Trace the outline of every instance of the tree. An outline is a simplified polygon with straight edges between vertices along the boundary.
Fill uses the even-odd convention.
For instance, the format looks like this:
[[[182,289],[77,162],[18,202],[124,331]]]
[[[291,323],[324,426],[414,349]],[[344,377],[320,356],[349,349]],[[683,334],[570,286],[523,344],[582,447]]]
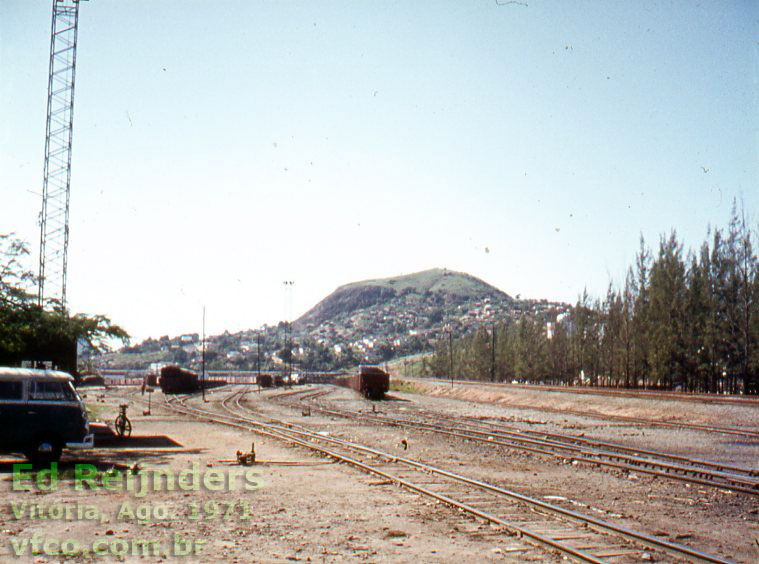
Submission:
[[[649,272],[651,257],[641,234],[639,250],[636,257],[634,318],[633,329],[635,341],[633,363],[633,373],[635,377],[635,386],[637,387],[639,380],[645,388],[647,384],[648,361],[647,356],[647,347],[649,339],[650,324],[648,319],[650,310],[649,303]]]
[[[586,288],[570,314],[571,329],[570,334],[570,350],[571,358],[570,365],[573,372],[573,378],[578,377],[581,372],[591,379],[591,383],[595,383],[596,376],[594,352],[597,329],[594,319],[595,315]]]
[[[707,239],[696,253],[689,251],[685,257],[675,231],[661,238],[655,258],[642,237],[633,266],[628,269],[623,289],[618,290],[610,283],[603,301],[592,299],[585,290],[574,306],[560,316],[531,312],[528,307],[515,307],[507,319],[493,326],[498,335],[496,349],[496,380],[519,380],[572,384],[582,372],[591,384],[675,388],[705,391],[759,394],[759,260],[754,249],[755,231],[750,230],[744,213],[734,202],[731,221],[726,231],[707,229]],[[489,328],[481,327],[457,339],[453,347],[458,377],[482,380],[489,379],[493,346]],[[450,363],[448,343],[440,342],[428,365],[439,374],[447,373]],[[546,320],[554,324],[549,338],[545,331]]]
[[[281,359],[283,363],[287,364],[292,362],[293,358],[292,347],[288,344],[280,349],[277,353],[277,356]]]
[[[628,388],[634,385],[634,368],[635,346],[634,321],[634,309],[636,298],[635,284],[632,269],[630,268],[627,273],[622,301],[622,317],[621,336],[623,360],[624,386]]]
[[[0,234],[0,364],[18,364],[23,360],[39,361],[55,358],[62,368],[75,372],[76,342],[83,341],[96,351],[109,350],[109,341],[115,339],[126,343],[130,337],[125,330],[111,322],[109,318],[102,315],[70,314],[67,310],[54,302],[50,303],[52,310],[46,310],[39,306],[32,290],[37,281],[33,273],[23,267],[24,258],[29,254],[28,245],[11,234]]]
[[[549,374],[554,383],[563,384],[571,384],[573,376],[569,363],[570,356],[569,351],[570,346],[567,325],[564,321],[554,317],[552,336],[548,341],[548,350]]]
[[[617,376],[623,371],[620,367],[623,325],[624,321],[624,308],[622,298],[613,288],[610,283],[603,304],[602,318],[603,322],[601,335],[602,355],[602,364],[604,372],[604,377],[608,385],[618,385]]]
[[[732,272],[731,277],[735,295],[732,324],[734,328],[736,360],[733,368],[740,379],[744,390],[753,388],[757,377],[753,364],[757,339],[753,329],[753,318],[756,314],[758,295],[756,289],[757,267],[757,258],[754,253],[751,232],[747,225],[744,210],[738,211],[734,200],[729,232]]]
[[[0,234],[0,308],[5,309],[21,307],[31,302],[35,298],[29,291],[36,282],[36,278],[32,272],[24,269],[22,263],[23,257],[29,254],[28,245],[11,234]]]
[[[687,329],[685,337],[686,341],[687,356],[685,363],[688,376],[688,389],[692,391],[708,391],[713,369],[712,350],[710,333],[711,297],[709,289],[709,259],[708,244],[705,242],[700,253],[700,260],[693,254],[690,258],[690,265],[688,271],[686,307]]]
[[[655,381],[656,385],[671,388],[675,385],[682,385],[686,378],[687,372],[685,361],[686,355],[684,337],[686,330],[685,316],[686,310],[686,290],[685,267],[682,258],[682,247],[673,231],[668,239],[661,238],[658,255],[651,268],[649,293],[650,297],[648,359],[650,370],[650,377]]]

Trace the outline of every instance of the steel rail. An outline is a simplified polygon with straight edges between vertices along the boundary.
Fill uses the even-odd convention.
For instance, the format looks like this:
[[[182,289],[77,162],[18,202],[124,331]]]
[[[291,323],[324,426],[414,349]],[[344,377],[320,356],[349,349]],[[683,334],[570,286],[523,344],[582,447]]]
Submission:
[[[668,421],[661,421],[620,415],[608,414],[590,411],[571,410],[524,404],[510,403],[504,405],[510,408],[543,412],[556,413],[566,415],[571,415],[602,420],[623,421],[640,425],[671,427],[683,429],[738,436],[742,436],[754,439],[759,439],[759,431],[755,431],[737,428]],[[492,403],[481,401],[477,403]]]
[[[746,494],[759,496],[759,480],[746,479],[746,477],[725,472],[696,467],[709,463],[705,461],[693,460],[683,457],[677,457],[681,462],[690,463],[690,467],[684,465],[602,450],[595,451],[583,449],[575,445],[560,442],[556,440],[521,436],[517,433],[507,433],[487,430],[464,430],[460,432],[472,434],[462,436],[478,440],[487,437],[484,442],[495,443],[490,437],[503,437],[521,443],[532,444],[577,453],[581,456],[593,457],[585,461],[596,463],[603,463],[598,457],[625,461],[629,464],[611,464],[623,468],[696,483],[739,491]],[[416,426],[434,431],[449,433],[448,429],[436,424],[399,418],[388,418],[355,413],[355,416],[369,418],[379,421],[388,420],[401,425]],[[711,481],[674,474],[671,472],[679,472],[693,474],[697,476],[718,478],[727,482]],[[649,456],[656,455],[653,451],[646,451],[620,447],[625,452],[645,454]],[[663,472],[649,471],[644,466],[664,468]],[[740,468],[732,467],[750,476],[754,475],[753,471]],[[714,467],[725,468],[722,464],[712,463]],[[569,455],[569,458],[578,459],[577,455]],[[563,456],[554,452],[548,452],[556,456]],[[605,443],[615,449],[616,445]],[[662,454],[666,459],[671,455]]]
[[[417,413],[430,419],[443,420],[448,424],[452,422],[458,425],[472,427],[483,430],[487,434],[506,435],[513,438],[524,439],[526,435],[547,440],[552,439],[562,443],[576,443],[598,448],[601,447],[628,453],[635,455],[626,459],[636,463],[648,463],[638,455],[657,457],[673,461],[689,464],[694,467],[685,469],[695,474],[701,471],[695,466],[700,466],[713,469],[724,473],[726,479],[735,478],[740,481],[741,477],[735,474],[741,474],[751,477],[759,476],[759,471],[722,463],[667,453],[655,450],[634,448],[615,443],[570,435],[525,429],[515,426],[491,421],[485,422],[468,417],[457,417],[442,413],[431,413],[423,409],[416,408]],[[311,400],[329,394],[329,390],[301,397],[300,401]],[[755,481],[745,481],[746,485],[754,485]],[[679,466],[671,465],[672,470],[680,470]],[[606,453],[611,457],[616,457],[615,452]],[[305,393],[301,390],[291,394]],[[280,399],[279,395],[270,399]],[[653,464],[659,464],[657,460]]]
[[[604,561],[582,551],[568,546],[490,514],[471,506],[389,473],[343,454],[338,453],[290,435],[299,432],[280,428],[247,418],[238,414],[229,416],[205,410],[189,407],[183,404],[181,408],[168,402],[172,409],[180,412],[209,420],[213,422],[246,430],[275,439],[300,446],[345,463],[398,484],[412,491],[419,493],[508,529],[521,538],[525,537],[540,546],[557,551],[573,560],[595,564],[603,564]],[[314,434],[311,438],[324,438]],[[390,454],[385,457],[393,458]],[[240,423],[241,419],[246,423]]]
[[[700,403],[755,407],[759,404],[759,397],[729,395],[727,396],[714,394],[632,389],[617,389],[593,388],[574,386],[562,386],[501,383],[485,382],[466,380],[454,380],[454,383],[465,386],[480,386],[507,390],[513,388],[541,392],[622,397],[636,399],[656,399]],[[451,379],[430,378],[424,380],[450,386]]]
[[[435,424],[394,417],[382,416],[316,406],[315,410],[337,416],[364,420],[389,425],[420,429],[492,445],[497,445],[559,458],[572,460],[665,478],[683,482],[724,489],[748,495],[759,496],[759,481],[749,480],[722,472],[717,472],[700,468],[689,468],[682,465],[608,452],[583,450],[571,444],[562,444],[556,441],[520,436],[515,433],[506,434],[502,432],[487,430],[452,430],[450,425],[446,428]],[[707,476],[711,476],[718,479],[702,479]],[[676,474],[672,472],[688,473],[692,475]],[[623,459],[626,463],[612,462]],[[654,467],[662,468],[663,471],[651,469]],[[493,437],[500,437],[508,440],[499,440]],[[555,450],[564,451],[558,454]],[[556,449],[552,451],[545,448]],[[683,457],[684,461],[690,461]]]
[[[551,438],[593,446],[598,446],[636,454],[642,454],[650,456],[655,456],[711,468],[722,471],[745,474],[749,476],[755,476],[759,475],[757,471],[736,466],[700,459],[687,457],[659,451],[644,449],[639,449],[605,441],[601,441],[572,435],[566,435],[530,430],[495,422],[469,421],[467,417],[459,420],[468,425],[509,430],[518,433],[534,436]],[[442,418],[458,420],[446,415]]]
[[[347,441],[322,436],[310,431],[298,431],[293,429],[293,424],[267,417],[285,425],[289,428],[283,431],[305,436],[320,441],[333,443],[350,449],[360,451],[418,468],[428,473],[444,476],[459,482],[469,484],[479,488],[529,505],[566,518],[589,525],[598,530],[613,533],[648,547],[662,550],[679,557],[686,557],[701,562],[729,562],[718,557],[707,554],[688,547],[660,539],[638,532],[557,506],[490,484],[442,469],[411,459],[401,457]],[[267,425],[237,413],[236,415],[256,425]]]
[[[502,446],[590,464],[598,465],[706,486],[718,488],[755,496],[759,496],[759,482],[751,482],[730,477],[724,474],[651,460],[602,452],[584,451],[571,446],[558,444],[554,442],[525,438],[514,438],[510,441],[494,439],[499,434],[480,431],[452,431],[439,426],[399,419],[392,420],[360,414],[357,418],[369,419],[386,424],[417,428],[466,439],[479,441],[486,444]],[[706,476],[713,476],[731,481],[729,483],[672,473],[681,472]],[[568,454],[563,454],[541,448],[542,446],[571,452]],[[634,461],[634,464],[614,462],[610,459]],[[666,469],[663,472],[644,467],[655,466]],[[525,446],[525,443],[536,445],[533,447]],[[329,413],[338,414],[334,410]]]

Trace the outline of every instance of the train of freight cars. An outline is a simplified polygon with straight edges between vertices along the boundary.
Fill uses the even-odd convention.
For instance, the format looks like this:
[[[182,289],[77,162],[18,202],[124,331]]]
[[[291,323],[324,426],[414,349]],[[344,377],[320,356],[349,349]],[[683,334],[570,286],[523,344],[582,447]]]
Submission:
[[[263,374],[258,376],[256,380],[258,385],[263,388],[276,387],[282,387],[285,383],[285,378],[281,375],[277,375]]]
[[[262,374],[256,378],[257,384],[262,388],[277,387],[281,387],[285,385],[291,385],[301,383],[297,374],[289,376],[283,376],[278,374],[273,376],[269,374]]]

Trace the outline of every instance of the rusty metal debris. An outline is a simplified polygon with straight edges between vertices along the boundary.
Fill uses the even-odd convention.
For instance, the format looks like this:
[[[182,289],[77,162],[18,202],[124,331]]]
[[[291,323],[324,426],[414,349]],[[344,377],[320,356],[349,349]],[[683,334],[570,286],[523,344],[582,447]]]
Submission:
[[[255,444],[251,442],[251,451],[248,453],[243,453],[238,450],[236,454],[237,463],[244,466],[249,466],[255,464],[256,460],[255,448]]]

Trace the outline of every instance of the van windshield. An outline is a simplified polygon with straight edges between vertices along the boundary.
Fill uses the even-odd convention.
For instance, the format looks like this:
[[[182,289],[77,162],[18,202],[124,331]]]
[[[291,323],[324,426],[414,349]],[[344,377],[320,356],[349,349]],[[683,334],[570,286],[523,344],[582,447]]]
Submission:
[[[59,401],[78,401],[76,393],[71,386],[69,382],[49,381],[42,381],[40,382],[31,382],[30,389],[30,400]]]

